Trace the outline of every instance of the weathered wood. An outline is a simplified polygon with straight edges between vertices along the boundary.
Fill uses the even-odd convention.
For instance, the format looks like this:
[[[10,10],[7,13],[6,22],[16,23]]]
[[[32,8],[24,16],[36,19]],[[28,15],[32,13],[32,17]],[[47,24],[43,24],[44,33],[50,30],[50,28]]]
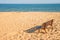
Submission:
[[[25,30],[25,32],[32,33],[41,28],[41,26],[35,26],[35,27]]]
[[[36,31],[37,29],[39,32],[40,29],[44,29],[46,33],[46,29],[48,25],[49,26],[50,25],[51,27],[53,23],[53,19],[44,23],[40,26],[36,26],[32,28],[25,30],[25,32],[32,33]],[[53,30],[53,27],[52,28]]]

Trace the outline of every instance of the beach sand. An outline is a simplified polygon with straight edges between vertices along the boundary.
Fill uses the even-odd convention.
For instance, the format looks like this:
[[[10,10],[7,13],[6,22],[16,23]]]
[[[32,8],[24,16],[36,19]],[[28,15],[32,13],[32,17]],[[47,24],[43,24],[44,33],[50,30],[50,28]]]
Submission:
[[[0,12],[0,40],[60,40],[60,12]],[[43,23],[48,21],[52,19],[54,19],[53,25],[53,29],[51,33],[51,28],[49,31],[47,30],[46,29],[47,33],[35,33],[37,32],[29,33],[23,31],[31,28],[37,25],[39,25],[43,24]],[[41,29],[41,31],[42,31],[42,30]],[[43,32],[44,32],[44,31],[43,30]]]

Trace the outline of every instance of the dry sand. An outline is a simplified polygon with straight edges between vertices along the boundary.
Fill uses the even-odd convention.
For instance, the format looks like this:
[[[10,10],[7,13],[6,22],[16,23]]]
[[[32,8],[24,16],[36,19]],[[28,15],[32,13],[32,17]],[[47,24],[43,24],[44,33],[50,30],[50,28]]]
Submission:
[[[60,40],[60,12],[0,12],[0,40]],[[53,19],[54,19],[53,28],[52,33],[50,29],[49,32],[47,29],[47,33],[43,34],[44,33],[27,33],[23,31],[33,27],[37,25],[40,25],[45,22],[50,20]]]

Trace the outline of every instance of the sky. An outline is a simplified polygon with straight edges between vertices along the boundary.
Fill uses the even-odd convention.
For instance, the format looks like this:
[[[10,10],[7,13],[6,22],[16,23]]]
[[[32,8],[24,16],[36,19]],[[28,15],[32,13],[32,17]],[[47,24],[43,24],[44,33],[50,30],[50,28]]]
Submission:
[[[0,4],[60,4],[60,0],[0,0]]]

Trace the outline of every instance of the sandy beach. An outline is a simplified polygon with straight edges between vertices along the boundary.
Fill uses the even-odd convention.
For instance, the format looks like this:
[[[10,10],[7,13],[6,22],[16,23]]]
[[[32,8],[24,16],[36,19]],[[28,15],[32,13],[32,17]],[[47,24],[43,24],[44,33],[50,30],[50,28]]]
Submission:
[[[60,40],[60,12],[0,12],[0,40]],[[47,21],[52,20],[50,19],[54,19],[53,25],[53,29],[51,33],[51,29],[48,31],[49,30],[45,30],[48,32],[44,34],[42,33],[27,33],[23,31],[33,27],[37,25],[40,25]],[[42,29],[42,31],[43,31],[43,30]]]

